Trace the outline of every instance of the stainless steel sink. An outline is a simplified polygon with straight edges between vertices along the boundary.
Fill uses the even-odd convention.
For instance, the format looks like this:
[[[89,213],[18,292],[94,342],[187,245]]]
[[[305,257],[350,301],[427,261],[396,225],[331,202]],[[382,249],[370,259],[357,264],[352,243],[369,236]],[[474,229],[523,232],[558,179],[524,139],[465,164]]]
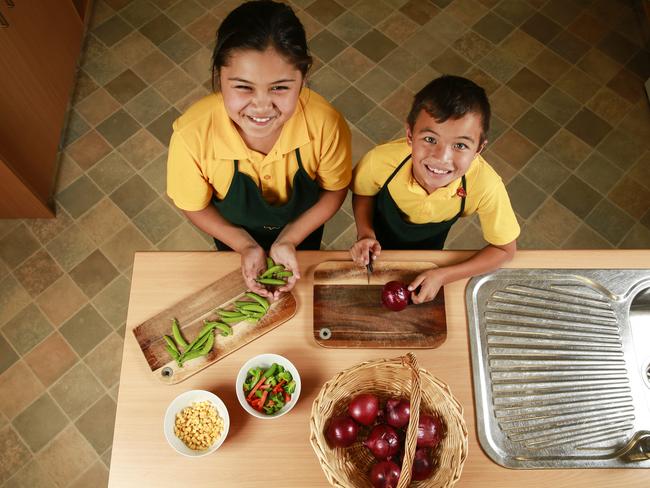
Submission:
[[[605,467],[650,468],[650,270],[586,270],[505,269],[470,280],[466,292],[479,441],[486,452],[496,463],[510,468],[568,468]]]

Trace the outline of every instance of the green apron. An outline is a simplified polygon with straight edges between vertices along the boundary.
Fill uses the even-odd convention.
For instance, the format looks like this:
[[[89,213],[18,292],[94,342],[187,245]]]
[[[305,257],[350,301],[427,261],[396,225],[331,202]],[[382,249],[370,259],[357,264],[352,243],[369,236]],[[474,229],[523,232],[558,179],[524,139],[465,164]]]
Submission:
[[[232,182],[224,199],[220,200],[213,196],[212,203],[223,217],[231,223],[245,229],[264,250],[268,251],[284,227],[302,214],[317,202],[319,198],[320,188],[315,180],[312,180],[303,167],[299,149],[295,149],[295,153],[299,167],[293,178],[292,194],[288,202],[279,206],[272,206],[263,197],[256,183],[247,175],[238,171],[238,160],[234,160],[234,172]],[[324,226],[320,226],[296,248],[300,250],[319,250]],[[214,238],[218,250],[231,250],[228,246]]]
[[[402,250],[406,249],[415,250],[441,250],[450,229],[463,213],[465,204],[465,197],[461,196],[460,210],[452,219],[435,223],[415,224],[404,221],[399,208],[393,199],[388,189],[388,185],[398,172],[411,157],[409,154],[393,172],[380,190],[375,200],[373,219],[373,225],[377,239],[383,249],[392,250]],[[462,187],[466,195],[466,180],[463,174],[462,179]]]

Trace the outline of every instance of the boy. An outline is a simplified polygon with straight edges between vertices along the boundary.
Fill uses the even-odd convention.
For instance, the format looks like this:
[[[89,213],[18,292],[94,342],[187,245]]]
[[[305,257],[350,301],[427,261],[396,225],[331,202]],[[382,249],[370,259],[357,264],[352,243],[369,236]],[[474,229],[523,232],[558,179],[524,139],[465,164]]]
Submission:
[[[406,138],[378,146],[365,155],[355,168],[352,182],[353,208],[357,229],[357,241],[350,250],[354,262],[363,267],[379,256],[381,249],[442,249],[449,230],[455,221],[462,216],[478,213],[484,237],[489,244],[466,261],[445,267],[432,269],[420,274],[409,286],[414,304],[433,300],[442,285],[464,278],[494,270],[513,258],[520,229],[501,178],[480,155],[487,143],[486,135],[489,129],[490,107],[484,90],[468,79],[446,75],[432,81],[416,94],[406,125]]]

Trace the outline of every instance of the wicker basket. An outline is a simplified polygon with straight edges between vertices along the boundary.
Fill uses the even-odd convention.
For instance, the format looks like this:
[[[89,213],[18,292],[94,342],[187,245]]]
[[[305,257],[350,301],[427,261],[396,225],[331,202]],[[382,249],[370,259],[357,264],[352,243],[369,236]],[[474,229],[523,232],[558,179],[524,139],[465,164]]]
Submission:
[[[418,367],[415,356],[409,352],[406,356],[365,362],[341,372],[323,386],[312,407],[310,422],[310,441],[328,480],[334,487],[371,487],[367,472],[376,460],[360,441],[347,448],[330,448],[324,434],[329,419],[346,411],[349,400],[357,393],[373,393],[385,399],[390,396],[410,398],[411,406],[411,416],[407,431],[404,458],[398,488],[409,487],[412,462],[416,448],[418,419],[420,410],[428,414],[436,414],[444,420],[446,427],[445,435],[440,445],[436,448],[434,456],[437,460],[437,469],[431,477],[422,481],[414,481],[412,486],[425,488],[451,487],[458,481],[467,455],[467,431],[463,417],[463,409],[451,393],[447,385],[441,382],[425,370]]]

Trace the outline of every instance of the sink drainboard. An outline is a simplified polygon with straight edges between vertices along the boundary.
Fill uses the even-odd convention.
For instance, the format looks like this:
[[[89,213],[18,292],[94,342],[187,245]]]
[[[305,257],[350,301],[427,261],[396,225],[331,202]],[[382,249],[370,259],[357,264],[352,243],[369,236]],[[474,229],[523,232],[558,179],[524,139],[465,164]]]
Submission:
[[[589,467],[650,467],[650,460],[644,457],[630,461],[624,454],[637,449],[639,433],[650,430],[650,395],[648,383],[648,364],[637,358],[629,317],[630,304],[640,289],[650,287],[650,272],[634,270],[501,270],[492,274],[472,279],[467,288],[467,301],[479,437],[483,449],[499,464],[513,468]]]

